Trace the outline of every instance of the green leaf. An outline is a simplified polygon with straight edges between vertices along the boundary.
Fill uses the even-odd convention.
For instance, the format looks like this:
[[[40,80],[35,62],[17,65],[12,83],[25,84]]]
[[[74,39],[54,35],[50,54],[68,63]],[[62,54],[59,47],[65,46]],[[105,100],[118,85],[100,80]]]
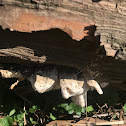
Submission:
[[[89,113],[93,111],[94,111],[94,109],[92,105],[91,105],[87,107],[87,112]]]
[[[33,108],[29,108],[29,112],[32,113],[34,113],[37,109],[38,111],[38,107],[35,105],[33,106],[31,107]]]
[[[76,115],[81,116],[81,112],[78,112],[77,110]]]
[[[64,103],[59,106],[60,107],[64,108],[69,105],[68,104],[68,103]]]
[[[39,124],[35,121],[32,121],[32,124]]]
[[[17,111],[14,109],[10,111],[9,116],[11,116]]]
[[[3,120],[4,119],[0,119],[0,126],[3,126],[4,125]]]
[[[23,126],[23,123],[21,122],[20,121],[19,126]]]
[[[3,122],[4,126],[13,126],[13,121],[12,117],[6,116],[3,120]]]
[[[70,104],[66,106],[65,110],[68,111],[69,114],[73,114],[74,113],[74,109],[76,106],[72,101]]]
[[[50,117],[52,120],[56,120],[56,117],[51,114],[53,113],[50,113]]]
[[[20,114],[17,115],[17,120],[20,121],[23,119],[22,115]]]
[[[69,114],[73,114],[74,112],[74,110],[72,109],[68,111]]]
[[[32,120],[34,119],[30,117],[31,124],[39,124],[35,121]]]
[[[82,111],[82,107],[78,106],[76,106],[75,109],[76,112],[81,112]]]
[[[35,110],[33,108],[29,108],[29,112],[32,113],[34,113]]]
[[[68,105],[71,106],[74,110],[77,105],[73,102],[72,102]]]
[[[75,109],[76,115],[81,116],[82,107],[78,106],[76,106]]]
[[[56,111],[56,109],[57,108],[53,107],[53,110]]]
[[[86,109],[86,107],[82,107],[82,108],[81,112],[84,113],[85,113]]]
[[[18,122],[17,116],[14,116],[14,121]]]
[[[30,121],[32,122],[33,120],[34,119],[30,117]]]
[[[35,110],[36,110],[39,108],[35,105],[31,107]]]
[[[68,104],[65,108],[66,111],[69,111],[71,108]]]

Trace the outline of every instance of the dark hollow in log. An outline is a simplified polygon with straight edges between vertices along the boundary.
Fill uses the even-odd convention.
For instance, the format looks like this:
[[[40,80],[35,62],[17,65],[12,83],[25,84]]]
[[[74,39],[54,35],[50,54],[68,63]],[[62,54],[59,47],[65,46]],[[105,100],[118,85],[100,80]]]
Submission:
[[[95,59],[96,55],[96,51],[99,45],[99,43],[95,41],[97,40],[91,41],[87,41],[89,40],[84,39],[78,42],[73,40],[64,32],[58,29],[52,29],[48,31],[44,31],[29,33],[12,32],[8,30],[5,30],[5,31],[1,29],[0,40],[1,45],[0,46],[0,56],[1,54],[0,61],[2,63],[20,63],[21,58],[24,62],[26,61],[30,63],[28,64],[37,63],[43,63],[64,65],[68,66],[77,67],[83,67]]]
[[[43,65],[47,65],[45,64],[52,65],[50,64],[56,65],[63,66],[62,69],[72,69],[68,67],[73,67],[79,69],[77,70],[83,71],[87,65],[88,66],[89,66],[92,71],[97,72],[97,71],[101,73],[102,74],[95,79],[99,82],[99,83],[104,81],[109,82],[111,86],[117,87],[124,90],[126,86],[126,77],[125,79],[126,68],[125,70],[126,65],[125,61],[117,60],[113,57],[109,57],[105,55],[105,51],[103,47],[100,46],[100,43],[97,38],[95,41],[89,41],[85,39],[84,39],[79,42],[72,40],[70,36],[69,36],[64,32],[58,29],[53,29],[46,31],[42,31],[30,33],[26,33],[14,32],[7,30],[2,30],[1,28],[1,38],[0,43],[1,41],[0,50],[0,65],[1,69],[5,69],[9,70],[20,71],[25,75],[23,76],[28,76],[32,74],[35,69],[42,69]],[[42,60],[42,63],[40,57],[44,55],[46,57],[45,61]],[[26,53],[23,58],[23,56],[22,52]],[[18,57],[22,55],[22,58]]]

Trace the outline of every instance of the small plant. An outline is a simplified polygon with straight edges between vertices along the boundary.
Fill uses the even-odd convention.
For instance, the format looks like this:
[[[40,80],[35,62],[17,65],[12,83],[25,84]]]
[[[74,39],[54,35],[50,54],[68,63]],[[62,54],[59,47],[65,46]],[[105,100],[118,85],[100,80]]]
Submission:
[[[26,111],[22,112],[23,111],[16,112],[16,110],[14,109],[12,110],[11,110],[9,114],[5,116],[1,119],[0,120],[0,126],[13,126],[15,121],[16,123],[17,124],[20,126],[23,126],[24,124],[24,114],[26,114]]]
[[[57,116],[55,116],[57,111],[58,114],[60,112],[57,110],[61,110],[61,108],[67,112],[67,115],[73,115],[71,116],[77,115],[78,117],[82,117],[81,116],[86,114],[86,107],[82,107],[78,106],[73,102],[69,103],[71,104],[67,103],[64,103],[60,104],[56,107],[53,107],[53,110],[55,110],[55,113],[51,112],[53,113],[50,113],[50,119],[55,120],[57,119]],[[87,107],[87,113],[92,113],[94,111],[94,107],[93,109],[92,105],[91,105]],[[63,110],[62,112],[64,112]]]
[[[17,123],[19,126],[23,126],[24,124],[24,115],[26,115],[26,111],[23,112],[21,111],[15,115],[14,116],[13,120],[14,119],[13,121]]]
[[[86,112],[86,107],[82,107],[78,106],[73,102],[69,103],[71,104],[65,103],[61,104],[60,107],[63,107],[68,113],[69,114],[75,114],[79,116],[80,116]],[[94,111],[94,109],[91,105],[87,107],[87,112],[89,113]]]
[[[75,103],[71,102],[70,104],[66,103],[64,103],[58,106],[64,108],[68,113],[69,114],[75,114],[79,116],[81,116],[82,113],[85,113],[86,109],[85,107],[81,107],[76,105]]]
[[[52,120],[56,120],[57,118],[51,113],[50,112],[50,117]]]
[[[13,126],[13,117],[12,117],[16,111],[15,109],[14,109],[10,111],[9,115],[6,115],[4,118],[0,119],[0,126]]]
[[[29,108],[29,112],[32,113],[33,113],[38,110],[38,106],[34,105],[31,107],[33,108]]]
[[[1,119],[0,120],[0,126],[13,126],[14,125],[14,121],[17,125],[22,126],[24,125],[24,116],[27,115],[27,120],[26,120],[29,125],[29,123],[32,124],[38,124],[38,122],[34,121],[33,118],[34,114],[38,109],[38,107],[34,105],[35,106],[33,106],[26,111],[27,110],[23,111],[25,110],[16,111],[15,109],[11,110],[9,114],[5,116]]]
[[[34,105],[34,106],[31,107],[33,108],[29,108],[29,112],[33,114],[39,109],[38,106]],[[38,122],[33,120],[33,118],[31,116],[30,119],[31,124],[38,124]]]

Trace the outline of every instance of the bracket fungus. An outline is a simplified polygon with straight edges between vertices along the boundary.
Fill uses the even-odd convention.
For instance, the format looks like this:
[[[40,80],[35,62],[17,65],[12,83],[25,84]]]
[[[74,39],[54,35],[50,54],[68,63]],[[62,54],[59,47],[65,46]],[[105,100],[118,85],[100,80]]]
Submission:
[[[33,88],[35,90],[40,93],[43,93],[49,91],[53,88],[54,85],[56,80],[57,80],[57,70],[54,68],[50,70],[46,69],[42,71],[38,71],[31,75],[28,79],[30,81]]]
[[[87,91],[91,88],[89,87],[94,87],[100,95],[104,93],[103,92],[99,84],[94,80],[89,77],[92,76],[84,73],[79,76],[75,73],[77,72],[73,70],[67,71],[63,69],[59,71],[60,70],[56,67],[52,67],[50,68],[46,68],[39,70],[38,70],[33,73],[28,77],[24,77],[20,72],[11,71],[7,70],[0,70],[1,74],[4,78],[14,78],[12,77],[18,78],[17,83],[16,81],[13,85],[12,83],[11,89],[12,89],[17,85],[19,81],[21,81],[25,78],[27,78],[31,83],[33,89],[40,93],[43,93],[49,91],[53,89],[61,89],[62,98],[67,99],[71,97],[72,101],[76,103],[78,105],[82,107],[84,107],[87,100]]]

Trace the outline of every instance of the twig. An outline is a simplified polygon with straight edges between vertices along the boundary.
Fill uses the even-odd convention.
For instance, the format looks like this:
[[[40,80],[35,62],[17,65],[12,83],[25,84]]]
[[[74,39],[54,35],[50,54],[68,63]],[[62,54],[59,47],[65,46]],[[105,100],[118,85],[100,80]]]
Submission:
[[[98,114],[101,110],[102,113],[102,109],[105,107],[108,108],[107,104],[105,103],[101,108],[98,104],[97,102],[96,104],[99,108],[98,112],[97,112]]]
[[[36,113],[37,109],[36,111],[35,109],[34,114],[37,118],[37,122],[38,124],[39,118],[39,117]],[[32,125],[35,126],[36,124]]]
[[[123,110],[121,110],[120,113],[119,120],[122,121],[123,119]]]
[[[27,123],[25,113],[24,114],[24,126],[28,124]],[[24,113],[25,111],[25,100],[24,102]]]
[[[41,125],[43,123],[42,120],[42,118],[40,118]]]
[[[46,123],[45,122],[45,117],[41,109],[37,109],[41,111],[40,112],[42,116],[42,118],[40,118],[41,125],[42,124]]]
[[[96,114],[91,117],[104,117],[109,116],[113,113],[105,113],[103,114]]]
[[[112,117],[110,121],[111,123],[113,119],[116,114],[112,114],[114,115]]]
[[[114,121],[112,122],[96,122],[96,125],[112,125],[116,124],[116,125],[120,124],[124,124],[124,121]]]

